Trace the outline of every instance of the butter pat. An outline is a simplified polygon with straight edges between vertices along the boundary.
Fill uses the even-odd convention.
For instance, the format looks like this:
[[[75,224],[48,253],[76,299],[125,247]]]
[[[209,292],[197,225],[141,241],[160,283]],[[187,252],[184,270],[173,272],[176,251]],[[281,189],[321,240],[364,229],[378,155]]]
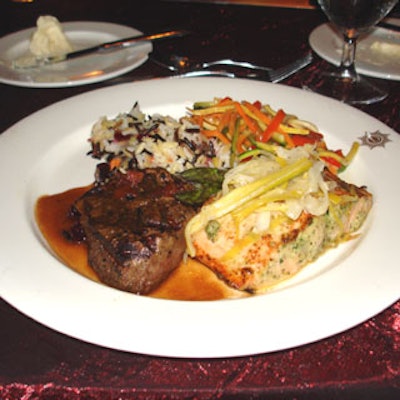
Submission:
[[[52,16],[47,15],[45,16],[40,16],[37,21],[37,29],[33,34],[30,41],[30,52],[37,57],[57,56],[66,54],[74,49],[64,33],[61,25],[57,18]]]

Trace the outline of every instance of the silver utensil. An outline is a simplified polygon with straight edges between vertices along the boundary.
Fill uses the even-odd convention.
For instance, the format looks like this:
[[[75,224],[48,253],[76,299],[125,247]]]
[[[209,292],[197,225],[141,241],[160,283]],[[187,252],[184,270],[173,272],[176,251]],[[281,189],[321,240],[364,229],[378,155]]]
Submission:
[[[214,76],[219,76],[231,78],[243,78],[271,82],[276,83],[281,81],[297,72],[311,63],[312,59],[312,53],[310,52],[291,63],[276,69],[266,69],[258,70],[254,69],[250,72],[246,72],[240,73],[223,70],[212,70],[204,69],[188,71],[184,71],[175,75],[175,77],[191,77]]]
[[[400,25],[399,25],[385,21],[385,19],[377,24],[377,26],[383,28],[397,32],[400,32]]]
[[[265,71],[271,70],[271,68],[254,64],[249,62],[233,60],[234,59],[223,59],[205,62],[196,62],[190,59],[189,57],[176,55],[172,55],[166,57],[163,61],[163,57],[160,55],[153,56],[152,59],[155,63],[167,68],[172,71],[182,73],[191,71],[196,70],[206,69],[213,66],[228,66],[244,68]]]
[[[155,41],[168,38],[185,36],[189,32],[182,30],[172,30],[167,32],[156,33],[130,37],[104,43],[91,47],[58,56],[40,57],[30,57],[30,59],[25,58],[20,64],[17,59],[13,64],[13,67],[19,69],[40,67],[40,66],[71,60],[80,57],[95,53],[105,53],[111,51],[128,48],[138,43],[146,41]]]

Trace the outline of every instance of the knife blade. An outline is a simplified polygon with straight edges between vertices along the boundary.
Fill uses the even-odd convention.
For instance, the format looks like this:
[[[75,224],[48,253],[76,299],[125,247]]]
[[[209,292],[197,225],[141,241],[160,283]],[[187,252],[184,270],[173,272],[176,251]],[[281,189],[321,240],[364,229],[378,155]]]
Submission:
[[[91,47],[67,53],[63,55],[40,57],[31,56],[30,60],[26,59],[19,63],[17,59],[14,63],[14,68],[22,69],[29,68],[33,68],[45,65],[67,61],[95,53],[104,53],[116,50],[125,49],[130,47],[138,43],[148,41],[156,41],[169,38],[186,36],[190,32],[183,30],[173,30],[157,33],[147,34],[119,39],[119,40],[107,42]]]

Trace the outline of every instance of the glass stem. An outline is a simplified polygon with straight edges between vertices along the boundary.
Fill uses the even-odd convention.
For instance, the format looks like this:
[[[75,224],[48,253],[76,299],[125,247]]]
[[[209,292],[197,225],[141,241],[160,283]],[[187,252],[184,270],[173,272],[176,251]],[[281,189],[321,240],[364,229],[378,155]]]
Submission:
[[[357,35],[349,35],[348,33],[344,33],[344,42],[340,67],[341,71],[341,77],[352,80],[357,80],[358,76],[355,67],[355,59],[356,49]]]

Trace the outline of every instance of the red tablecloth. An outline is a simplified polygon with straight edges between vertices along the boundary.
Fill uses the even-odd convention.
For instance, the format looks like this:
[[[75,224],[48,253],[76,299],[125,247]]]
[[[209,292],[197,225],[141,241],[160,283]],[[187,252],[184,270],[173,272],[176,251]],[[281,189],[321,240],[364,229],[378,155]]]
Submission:
[[[119,352],[84,343],[47,329],[24,316],[5,304],[1,302],[1,341],[0,392],[2,399],[170,399],[244,398],[249,399],[395,399],[400,392],[400,364],[399,360],[400,344],[400,302],[378,316],[353,329],[342,334],[310,345],[277,353],[232,359],[192,360],[162,358]]]

